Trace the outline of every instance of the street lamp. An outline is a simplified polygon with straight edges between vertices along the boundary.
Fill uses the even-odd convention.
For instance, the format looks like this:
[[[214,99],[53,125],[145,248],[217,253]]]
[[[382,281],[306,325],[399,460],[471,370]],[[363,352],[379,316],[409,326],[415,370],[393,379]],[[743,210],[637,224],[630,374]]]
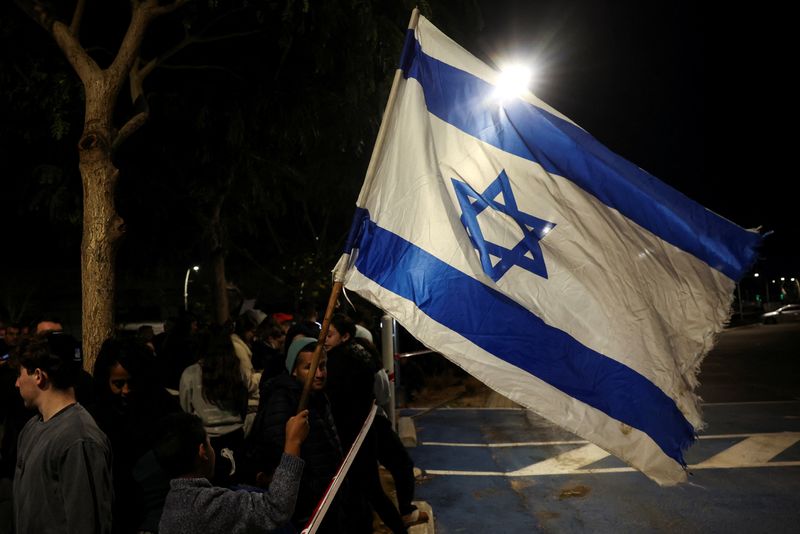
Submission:
[[[200,267],[195,265],[187,269],[185,277],[184,290],[184,307],[185,311],[188,311],[188,286],[190,274],[193,271],[198,272]]]

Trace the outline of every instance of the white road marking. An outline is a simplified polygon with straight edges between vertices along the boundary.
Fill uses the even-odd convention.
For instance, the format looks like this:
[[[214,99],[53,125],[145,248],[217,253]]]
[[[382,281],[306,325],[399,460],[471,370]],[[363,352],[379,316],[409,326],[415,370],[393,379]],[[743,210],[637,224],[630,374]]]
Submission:
[[[419,446],[469,447],[474,448],[495,448],[518,447],[544,446],[559,445],[582,445],[590,443],[585,440],[564,440],[562,441],[541,441],[519,442],[495,443],[466,443],[444,442],[421,442]],[[699,440],[720,439],[745,438],[759,436],[774,436],[782,433],[776,433],[742,433],[732,434],[702,435],[698,436]]]
[[[606,457],[610,454],[587,441],[569,441],[537,442],[494,444],[451,444],[436,442],[424,442],[422,446],[480,447],[487,448],[556,445],[573,444],[582,446],[560,454],[556,456],[510,472],[488,471],[466,471],[425,469],[426,473],[433,475],[464,476],[492,476],[515,477],[572,474],[595,474],[635,472],[632,467],[583,468]],[[770,460],[800,440],[800,432],[785,432],[781,433],[737,434],[700,436],[700,439],[714,439],[747,438],[702,463],[687,466],[691,470],[735,468],[792,467],[800,466],[800,461],[790,461],[770,462]]]
[[[589,465],[609,456],[610,454],[592,443],[583,446],[560,454],[556,456],[509,473],[508,476],[532,476],[548,474],[565,474],[580,471],[582,467]]]
[[[697,465],[696,468],[722,468],[737,467],[742,465],[763,464],[768,462],[783,451],[800,441],[800,433],[785,433],[768,436],[763,435],[749,437]]]
[[[564,441],[543,441],[521,442],[499,443],[462,443],[440,442],[422,442],[418,446],[433,446],[456,447],[479,448],[500,448],[523,447],[539,446],[560,445],[578,445],[587,444],[589,441],[581,440],[566,440]]]
[[[557,472],[529,474],[518,474],[518,472],[464,471],[424,469],[426,473],[431,475],[450,476],[498,476],[512,478],[527,476],[563,475],[568,474],[574,475],[578,474],[606,474],[615,473],[636,472],[636,469],[629,467],[615,467],[611,468],[585,469],[565,472]],[[800,467],[800,461],[788,461],[784,462],[771,462],[762,464],[740,465],[734,467],[738,468],[754,468],[777,467]],[[704,467],[699,465],[688,465],[689,472],[696,470],[710,469],[713,467]]]
[[[438,411],[530,411],[526,408],[521,406],[501,407],[489,407],[485,406],[481,407],[445,406],[438,406],[417,406],[413,408],[408,408],[409,412],[418,412],[435,410]],[[760,401],[743,401],[721,402],[701,402],[701,406],[749,405],[765,405],[784,404],[799,403],[800,399],[794,399],[792,400]],[[411,413],[412,418],[415,414]]]

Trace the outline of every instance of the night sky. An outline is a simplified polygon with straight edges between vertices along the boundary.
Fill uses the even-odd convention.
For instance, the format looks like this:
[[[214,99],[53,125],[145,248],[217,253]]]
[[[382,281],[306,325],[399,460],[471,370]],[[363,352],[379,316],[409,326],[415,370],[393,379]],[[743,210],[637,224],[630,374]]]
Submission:
[[[795,62],[782,59],[793,31],[788,18],[776,13],[726,11],[719,14],[691,1],[583,0],[476,0],[483,13],[483,24],[477,29],[470,16],[459,17],[455,10],[437,20],[435,2],[433,22],[475,55],[495,66],[509,58],[534,61],[540,70],[532,92],[580,125],[606,146],[713,211],[746,228],[762,227],[775,233],[765,240],[757,270],[770,276],[800,276],[799,231],[793,217],[800,194],[787,159],[796,150],[787,131],[794,99],[788,66]],[[17,224],[11,196],[4,193],[1,197],[4,229]],[[77,266],[78,251],[72,247],[47,267]],[[41,258],[30,253],[17,256],[16,264],[5,263],[4,274],[31,257],[40,265]],[[59,241],[37,248],[53,260]],[[27,234],[40,235],[46,233],[29,220],[25,222]],[[74,272],[65,285],[77,285]],[[74,145],[70,138],[63,146],[70,151]],[[14,167],[14,154],[8,154],[10,168]],[[42,31],[32,25],[30,32]]]
[[[466,48],[483,59],[499,63],[508,57],[533,58],[540,70],[540,79],[532,89],[536,95],[572,119],[608,147],[711,210],[744,227],[775,231],[765,242],[757,269],[772,276],[800,274],[799,235],[794,213],[800,191],[794,178],[788,178],[783,154],[787,153],[789,141],[783,132],[786,109],[781,103],[790,101],[781,63],[769,66],[768,62],[778,60],[788,35],[774,14],[730,11],[717,14],[692,1],[482,0],[486,27]]]

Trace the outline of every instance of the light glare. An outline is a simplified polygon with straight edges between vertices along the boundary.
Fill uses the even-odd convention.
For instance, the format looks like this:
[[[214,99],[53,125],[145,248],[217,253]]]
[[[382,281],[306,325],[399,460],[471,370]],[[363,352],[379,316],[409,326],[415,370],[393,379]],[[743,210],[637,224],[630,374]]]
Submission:
[[[503,67],[495,86],[495,97],[502,100],[515,98],[528,91],[529,86],[533,74],[530,68],[520,64],[514,64]]]

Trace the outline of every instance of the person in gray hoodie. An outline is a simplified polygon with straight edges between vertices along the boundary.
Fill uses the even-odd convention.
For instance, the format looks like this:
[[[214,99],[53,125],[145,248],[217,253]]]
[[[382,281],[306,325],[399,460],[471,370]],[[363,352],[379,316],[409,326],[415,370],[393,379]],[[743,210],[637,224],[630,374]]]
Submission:
[[[159,525],[160,534],[221,533],[228,534],[273,532],[287,524],[293,513],[303,469],[304,461],[299,457],[301,445],[309,433],[308,411],[304,410],[287,421],[284,451],[266,492],[227,489],[213,486],[209,479],[214,473],[215,453],[201,421],[197,416],[181,413],[165,417],[160,424],[161,430],[155,449],[155,455],[162,467],[173,476]]]

